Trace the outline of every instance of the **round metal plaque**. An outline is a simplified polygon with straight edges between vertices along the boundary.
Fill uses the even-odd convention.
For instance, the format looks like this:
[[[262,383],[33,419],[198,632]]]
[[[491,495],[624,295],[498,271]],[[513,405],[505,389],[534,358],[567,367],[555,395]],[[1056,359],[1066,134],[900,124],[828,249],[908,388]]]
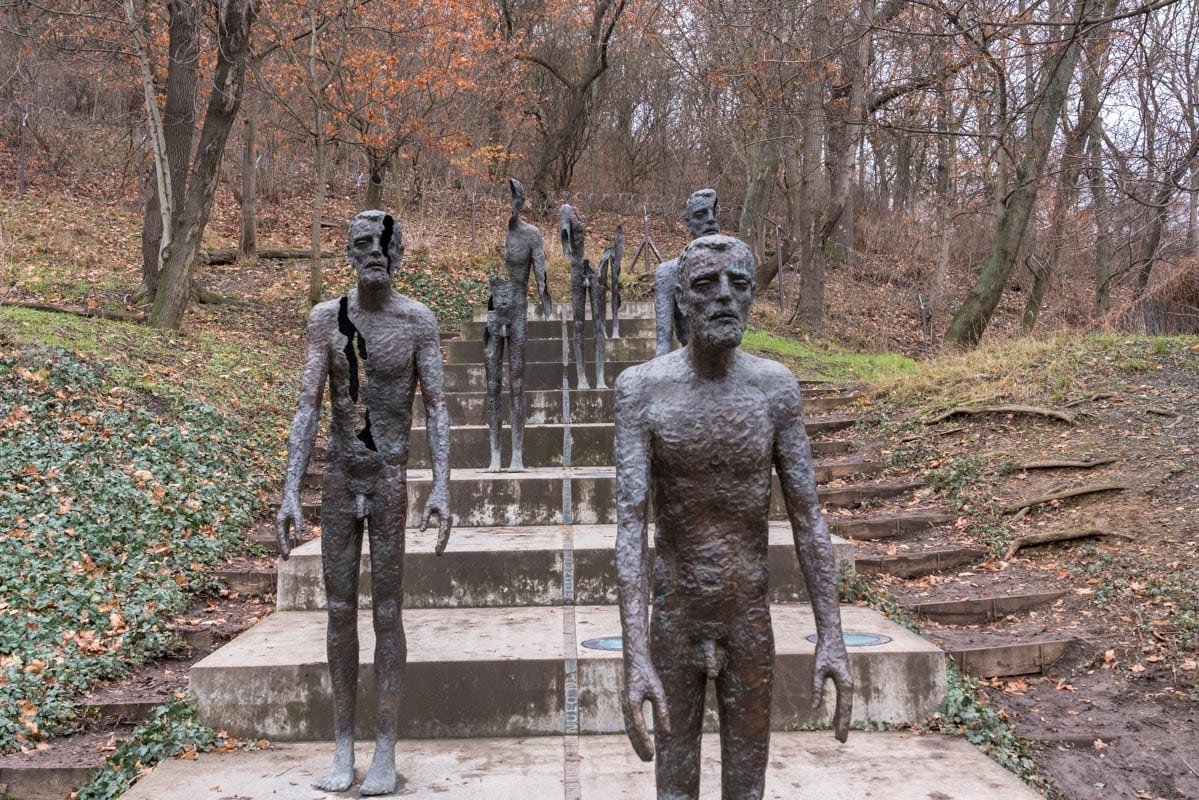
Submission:
[[[582,647],[590,649],[608,651],[621,651],[623,647],[622,636],[617,635],[583,640]]]
[[[884,635],[862,632],[849,631],[842,634],[846,647],[864,647],[881,645],[891,642],[891,638]],[[816,634],[812,634],[805,638],[810,642],[816,643],[818,638]]]

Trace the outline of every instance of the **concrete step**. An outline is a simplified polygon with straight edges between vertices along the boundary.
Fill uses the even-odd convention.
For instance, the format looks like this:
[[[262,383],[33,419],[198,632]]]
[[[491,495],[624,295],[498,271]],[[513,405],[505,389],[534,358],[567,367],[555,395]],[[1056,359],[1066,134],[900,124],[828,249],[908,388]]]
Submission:
[[[775,732],[770,739],[771,757],[766,777],[765,796],[768,800],[885,798],[889,800],[1036,800],[1041,796],[962,738],[894,732],[852,732],[846,744],[839,744],[826,731],[814,732]],[[398,749],[398,767],[405,781],[399,792],[404,796],[450,800],[542,800],[566,796],[589,800],[645,800],[654,796],[654,764],[639,761],[624,735],[601,736],[408,741]],[[321,792],[310,787],[327,771],[333,750],[332,742],[273,743],[271,749],[200,754],[194,759],[166,759],[123,796],[124,800],[193,800],[205,797],[334,800],[348,795]],[[720,799],[720,749],[710,736],[703,747],[700,800]],[[363,741],[357,749],[358,778],[364,775],[374,744]]]
[[[559,605],[563,603],[563,566],[567,553],[572,558],[575,604],[617,603],[614,551],[616,525],[579,525],[568,531],[558,526],[515,528],[461,528],[454,531],[448,548],[441,558],[434,555],[435,531],[411,531],[407,534],[404,570],[405,608]],[[319,540],[311,540],[295,550],[288,561],[279,563],[277,604],[280,611],[320,610],[326,607]],[[789,523],[771,523],[769,559],[772,602],[807,601],[807,588],[799,568]],[[372,607],[368,541],[364,539],[359,586],[359,608]],[[853,569],[853,548],[848,542],[835,538],[832,546],[840,564]]]
[[[654,320],[654,307],[651,301],[629,301],[622,303],[620,312],[622,329],[626,320],[635,319],[645,320],[652,324]],[[558,322],[559,326],[564,312],[569,322],[573,320],[573,316],[570,298],[560,298],[559,302],[552,303],[549,317],[542,317],[540,312],[531,305],[529,317],[540,320],[545,319]],[[487,309],[485,305],[475,307],[472,319],[477,322],[485,321],[487,317]],[[589,320],[594,319],[588,303],[584,311],[584,319]],[[608,313],[609,319],[611,315],[610,309]]]
[[[572,423],[610,423],[614,421],[613,390],[577,390],[572,388],[570,392],[571,416]],[[562,394],[560,386],[553,389],[531,390],[525,392],[526,424],[560,424],[562,420]],[[446,398],[451,425],[486,425],[486,392],[448,392]],[[805,415],[809,420],[842,408],[850,395],[823,392],[821,386],[803,386]],[[419,392],[414,402],[413,417],[415,428],[423,428],[425,423],[425,411]],[[508,425],[510,409],[506,374],[502,397],[504,426]],[[840,414],[838,420],[853,419]]]
[[[1007,616],[1017,614],[1049,604],[1066,595],[1065,591],[993,595],[975,598],[943,601],[931,601],[903,603],[904,607],[915,613],[919,617],[948,625],[979,625],[1003,619]]]
[[[444,365],[444,387],[446,392],[485,392],[487,387],[485,369],[481,363],[449,363]],[[561,389],[563,368],[560,357],[546,362],[527,362],[525,369],[525,391],[547,389]],[[842,386],[825,382],[800,380],[801,388],[805,396],[845,394]],[[609,388],[613,386],[616,376],[625,369],[639,363],[643,363],[645,359],[630,361],[619,361],[608,357],[605,363],[605,374]],[[586,360],[588,382],[594,385],[594,360]],[[572,362],[569,367],[570,385],[573,391],[577,384],[575,366]]]
[[[565,731],[565,658],[577,659],[579,725],[581,733],[616,733],[624,730],[618,692],[622,674],[620,652],[587,648],[591,639],[620,635],[619,614],[615,606],[414,609],[405,614],[408,654],[400,734],[407,738],[551,735]],[[289,741],[332,738],[332,699],[324,644],[325,612],[277,612],[192,668],[191,681],[204,723],[234,736]],[[941,650],[875,612],[852,606],[841,608],[845,631],[880,635],[890,640],[870,646],[849,648],[855,683],[854,721],[898,724],[915,722],[935,710],[946,690],[945,660]],[[776,647],[772,727],[779,730],[830,723],[832,711],[831,695],[819,710],[811,710],[811,674],[815,645],[806,639],[816,631],[809,607],[801,604],[777,604],[772,607]],[[375,684],[371,611],[359,611],[360,661],[358,735],[372,737]],[[572,634],[579,647],[568,653],[565,643]],[[571,629],[568,612],[576,619]]]
[[[522,473],[492,473],[479,469],[455,469],[451,471],[451,509],[460,527],[495,527],[562,524],[564,470],[557,468],[531,468]],[[571,521],[575,524],[602,524],[615,522],[615,470],[611,466],[570,469]],[[879,481],[834,487],[820,486],[818,491],[822,504],[831,507],[854,507],[873,499],[883,499],[908,493],[921,486],[918,482]],[[431,470],[415,469],[408,472],[408,525],[413,528],[419,523],[432,483]],[[788,519],[775,477],[769,518],[777,520]],[[305,518],[319,521],[320,502],[315,497],[303,503]]]
[[[531,311],[528,321],[528,332],[529,342],[536,339],[545,340],[556,340],[560,343],[562,332],[562,322],[558,319],[544,320]],[[633,319],[625,318],[622,312],[620,323],[621,339],[630,339],[643,338],[656,340],[655,321],[651,318],[639,318]],[[462,323],[459,330],[461,340],[481,341],[485,325],[481,318]],[[590,339],[594,333],[593,323],[589,320],[585,323],[585,336]],[[573,336],[573,323],[568,322],[568,335]],[[610,339],[611,323],[609,319],[605,330]]]
[[[627,337],[623,335],[620,339],[607,339],[605,349],[606,360],[619,361],[647,361],[655,356],[656,340],[648,337]],[[447,342],[442,346],[446,364],[467,363],[483,364],[483,343],[481,339],[460,339]],[[529,339],[526,343],[526,363],[545,362],[562,363],[562,343],[560,333],[557,337]],[[590,362],[594,361],[594,339],[587,335],[585,339],[585,358]],[[573,358],[573,325],[570,331],[571,360]],[[505,363],[505,383],[507,383],[507,367]]]

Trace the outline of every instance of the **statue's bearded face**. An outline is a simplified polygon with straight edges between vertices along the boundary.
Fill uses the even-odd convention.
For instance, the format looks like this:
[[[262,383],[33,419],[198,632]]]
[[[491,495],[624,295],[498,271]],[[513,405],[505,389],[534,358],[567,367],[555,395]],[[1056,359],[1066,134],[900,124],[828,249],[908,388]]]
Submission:
[[[728,237],[715,236],[698,239],[688,246],[680,259],[686,262],[680,270],[678,298],[681,307],[685,309],[690,322],[694,347],[728,349],[739,345],[745,330],[754,294],[753,258],[744,244]]]
[[[347,248],[347,256],[357,275],[359,285],[364,288],[390,286],[394,270],[399,266],[403,253],[402,239],[399,227],[391,216],[378,212],[363,212],[354,218],[349,229],[349,242]]]
[[[689,199],[686,210],[686,224],[691,237],[696,238],[719,233],[719,224],[716,212],[716,199],[715,192],[696,193]]]

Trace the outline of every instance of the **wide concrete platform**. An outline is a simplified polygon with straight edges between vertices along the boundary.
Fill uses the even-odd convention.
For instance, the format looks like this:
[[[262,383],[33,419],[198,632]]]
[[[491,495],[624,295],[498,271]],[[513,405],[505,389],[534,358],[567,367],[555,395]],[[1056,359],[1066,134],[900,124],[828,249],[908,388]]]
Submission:
[[[1041,797],[961,738],[929,734],[853,732],[843,746],[824,732],[773,733],[765,798],[779,800],[1035,800]],[[576,757],[562,737],[402,741],[396,755],[404,782],[395,796],[449,800],[542,800],[573,796],[585,800],[654,800],[653,764],[639,761],[623,735],[579,737]],[[329,742],[275,744],[267,750],[199,754],[193,759],[163,761],[124,796],[124,800],[195,800],[199,798],[255,800],[336,800],[358,796],[356,787],[345,793],[327,793],[314,788],[315,781],[328,769],[333,747]],[[701,800],[718,800],[720,752],[715,740],[709,738],[703,750]],[[371,746],[362,742],[357,749],[359,781],[369,763]],[[566,759],[570,758],[570,791],[567,795]]]
[[[585,647],[585,641],[620,634],[618,609],[614,606],[574,607],[574,628],[561,607],[417,609],[404,612],[408,654],[400,734],[406,738],[545,735],[564,732],[564,658],[577,658],[579,726],[585,734],[623,731],[618,690],[622,668],[619,652]],[[332,738],[332,697],[324,644],[327,619],[325,612],[277,612],[191,668],[191,682],[204,723],[235,736],[286,741]],[[891,639],[887,644],[850,649],[855,678],[855,720],[894,723],[915,722],[933,711],[945,692],[945,658],[939,649],[872,611],[845,605],[843,612],[845,631],[879,633]],[[832,717],[829,703],[816,712],[810,708],[814,645],[803,637],[816,632],[809,608],[800,604],[773,605],[776,650],[773,723],[778,730],[825,723]],[[359,612],[360,665],[358,735],[372,736],[374,720],[374,637],[369,610]],[[575,653],[566,651],[566,632],[580,643]]]
[[[445,553],[439,557],[434,554],[436,531],[408,531],[404,569],[405,608],[559,605],[563,602],[563,567],[566,544],[563,529],[556,526],[456,528]],[[571,534],[575,601],[585,605],[617,602],[614,553],[616,525],[575,525]],[[302,544],[278,569],[277,604],[280,611],[307,611],[324,609],[326,604],[321,566],[320,539]],[[799,568],[789,523],[772,523],[770,531],[769,563],[771,579],[771,600],[778,602],[807,600],[806,586]],[[359,584],[359,607],[371,608],[369,542],[364,538]],[[853,545],[836,537],[832,543],[841,568],[853,569]]]
[[[935,711],[946,691],[945,655],[934,645],[869,609],[844,605],[840,607],[844,634],[876,634],[889,640],[876,645],[848,647],[855,684],[853,721],[910,725]],[[833,712],[833,694],[830,684],[821,707],[813,711],[811,677],[814,664],[815,644],[806,638],[816,634],[815,620],[807,604],[773,604],[771,610],[776,652],[772,706],[772,729],[781,730],[830,725]],[[586,642],[620,635],[619,611],[616,606],[576,607],[576,634],[578,646],[579,724],[581,733],[612,733],[624,731],[619,690],[623,680],[621,651],[591,649]],[[710,690],[706,726],[714,730],[717,724],[715,704]]]

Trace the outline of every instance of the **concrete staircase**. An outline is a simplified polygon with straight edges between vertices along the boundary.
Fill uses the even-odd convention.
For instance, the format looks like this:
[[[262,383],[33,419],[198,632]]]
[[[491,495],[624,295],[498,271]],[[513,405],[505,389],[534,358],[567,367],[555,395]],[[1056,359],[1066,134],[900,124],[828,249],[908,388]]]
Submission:
[[[483,420],[481,314],[445,345],[451,423],[452,507],[459,522],[444,557],[433,557],[433,534],[414,531],[430,482],[422,430],[414,434],[404,618],[409,650],[398,761],[408,783],[400,793],[457,797],[653,797],[652,765],[641,765],[624,738],[619,696],[622,677],[613,557],[615,496],[610,391],[569,392],[570,420],[563,418],[562,322],[556,319],[532,321],[527,376],[529,417],[524,474],[484,473],[488,438]],[[127,796],[164,798],[207,796],[214,783],[231,796],[325,797],[310,786],[331,756],[331,693],[325,655],[325,616],[318,541],[309,541],[278,569],[278,612],[193,667],[190,680],[206,724],[238,736],[277,743],[262,754],[202,755],[203,771],[184,761],[165,764]],[[778,492],[772,507],[770,555],[776,658],[770,797],[789,797],[788,787],[833,781],[867,787],[842,797],[1022,798],[1035,796],[975,750],[946,737],[853,733],[848,746],[838,747],[829,733],[786,733],[829,724],[832,703],[812,711],[810,677],[815,631]],[[939,649],[868,609],[842,607],[846,634],[875,634],[878,644],[849,647],[855,680],[854,722],[871,725],[913,723],[933,712],[945,691],[945,656]],[[838,412],[855,397],[838,386],[803,383],[817,460],[823,503],[846,507],[912,490],[912,484],[867,480],[877,468],[848,453],[849,443],[832,437],[854,421]],[[619,340],[608,340],[608,385],[621,370],[652,355],[653,326],[649,304],[628,304]],[[371,739],[374,685],[369,572],[364,554],[359,617],[361,660],[359,736]],[[836,529],[863,535],[940,524],[937,514],[838,518]],[[718,749],[713,740],[705,749],[705,797],[719,796]],[[852,569],[853,546],[836,537],[836,557]],[[319,510],[319,495],[313,490],[306,507]]]

